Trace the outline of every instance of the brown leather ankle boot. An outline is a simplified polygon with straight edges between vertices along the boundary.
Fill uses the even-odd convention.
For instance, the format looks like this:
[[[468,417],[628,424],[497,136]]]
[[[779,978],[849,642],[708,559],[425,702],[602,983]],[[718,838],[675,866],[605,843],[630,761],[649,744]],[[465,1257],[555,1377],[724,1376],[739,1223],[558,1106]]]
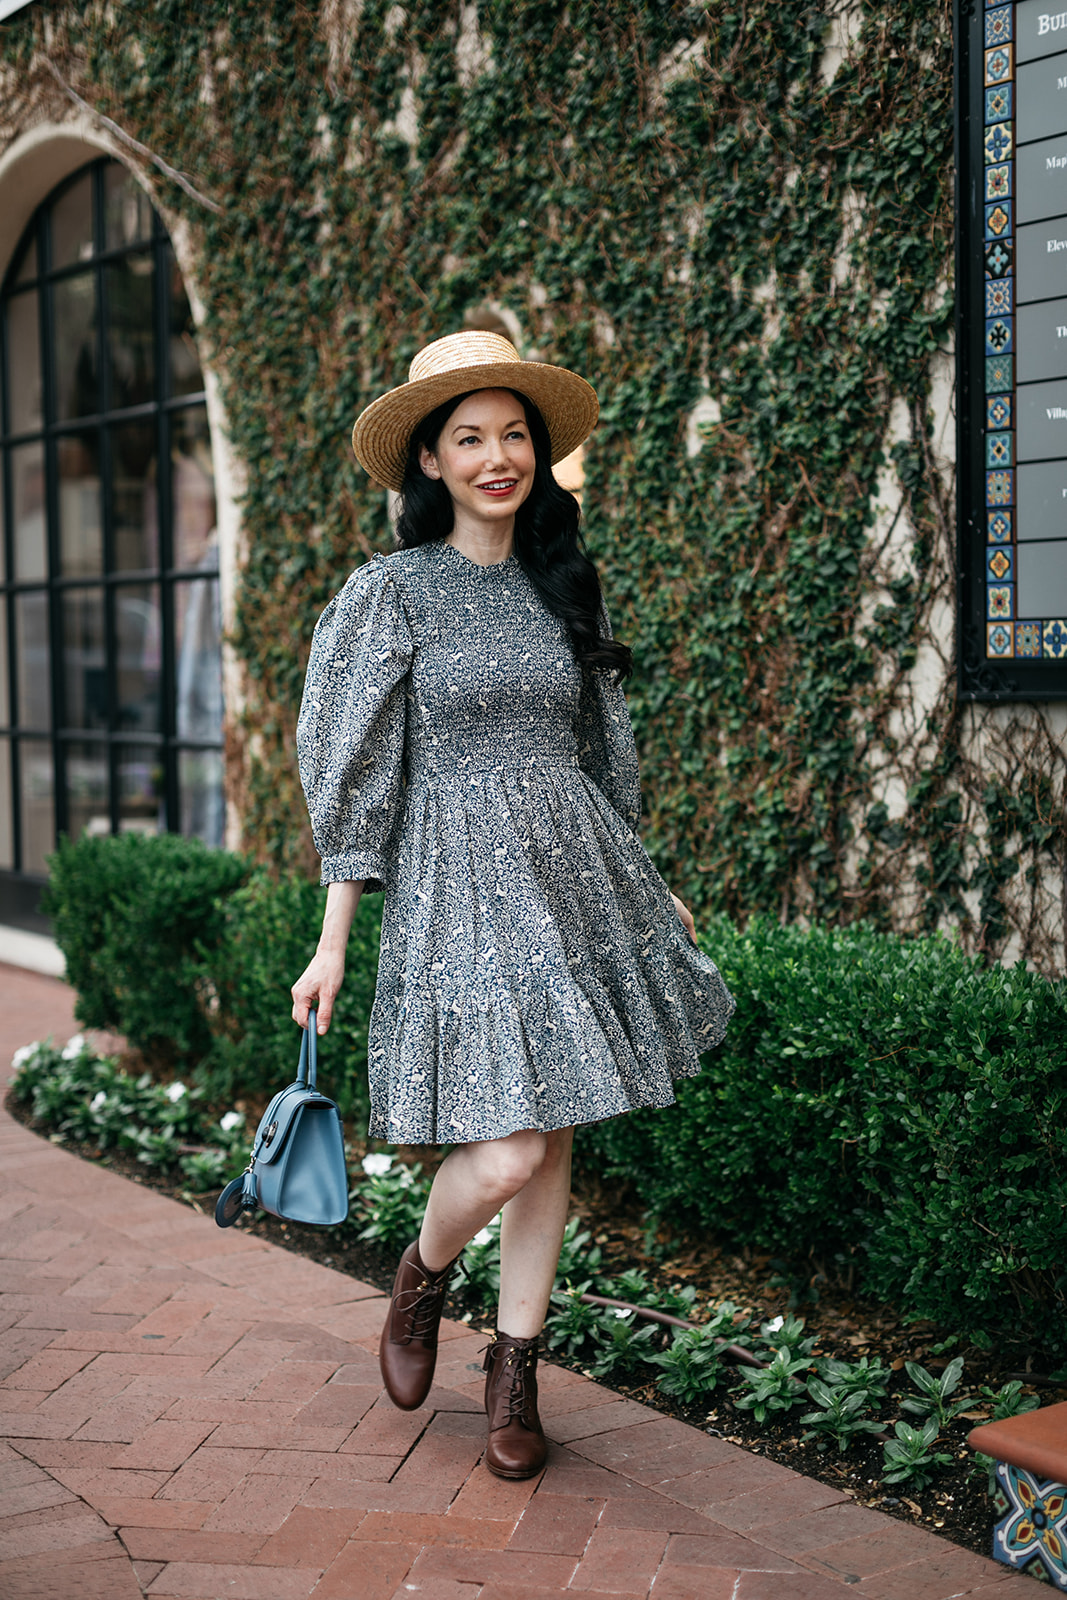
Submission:
[[[416,1240],[402,1255],[394,1282],[391,1304],[380,1340],[380,1369],[386,1390],[394,1404],[401,1409],[412,1410],[422,1405],[431,1387],[436,1362],[438,1331],[445,1294],[456,1258],[440,1271],[432,1272],[422,1264]]]
[[[495,1475],[508,1479],[524,1479],[536,1475],[545,1465],[547,1447],[537,1410],[537,1379],[538,1339],[515,1339],[498,1329],[496,1341],[487,1348],[484,1367],[486,1373],[485,1400],[489,1431],[485,1463]]]

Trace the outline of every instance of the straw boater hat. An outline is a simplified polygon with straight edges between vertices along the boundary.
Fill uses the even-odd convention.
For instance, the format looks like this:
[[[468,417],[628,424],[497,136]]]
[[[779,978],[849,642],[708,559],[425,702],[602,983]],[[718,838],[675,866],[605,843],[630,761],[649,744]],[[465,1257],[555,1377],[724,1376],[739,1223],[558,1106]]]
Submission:
[[[508,388],[528,397],[539,409],[550,435],[553,466],[571,453],[590,433],[598,417],[597,393],[585,379],[565,368],[521,359],[513,345],[503,336],[485,331],[467,331],[444,336],[420,350],[411,363],[407,382],[381,396],[363,411],[353,427],[352,442],[356,458],[373,479],[392,490],[401,489],[410,439],[417,424],[438,406],[453,397],[481,389]]]

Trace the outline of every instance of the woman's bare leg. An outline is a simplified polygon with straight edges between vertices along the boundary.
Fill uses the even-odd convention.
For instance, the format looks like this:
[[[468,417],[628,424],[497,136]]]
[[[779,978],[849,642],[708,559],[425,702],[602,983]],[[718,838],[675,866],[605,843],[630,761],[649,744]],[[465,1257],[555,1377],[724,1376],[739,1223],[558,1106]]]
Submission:
[[[573,1129],[550,1132],[546,1137],[546,1152],[540,1165],[520,1191],[504,1205],[501,1232],[501,1282],[497,1326],[518,1340],[536,1337],[542,1329],[555,1279],[569,1202]]]
[[[551,1139],[557,1137],[525,1129],[502,1139],[477,1142],[455,1147],[443,1161],[435,1176],[419,1238],[419,1255],[425,1267],[438,1272],[459,1254],[468,1242],[540,1172]]]

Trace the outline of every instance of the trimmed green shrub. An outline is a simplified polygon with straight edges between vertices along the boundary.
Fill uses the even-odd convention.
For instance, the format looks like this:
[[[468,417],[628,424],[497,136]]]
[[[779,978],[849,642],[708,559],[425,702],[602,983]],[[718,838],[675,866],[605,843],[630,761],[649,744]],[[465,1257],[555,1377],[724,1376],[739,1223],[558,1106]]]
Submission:
[[[705,940],[739,1001],[725,1043],[707,1058],[701,1076],[679,1084],[676,1110],[641,1113],[582,1129],[579,1149],[608,1176],[629,1178],[652,1210],[729,1240],[792,1255],[804,1253],[856,1275],[858,1286],[914,1317],[927,1317],[981,1341],[1009,1336],[1059,1352],[1067,1341],[1067,988],[1023,969],[984,968],[939,936],[906,941],[865,928],[800,930],[763,919],[739,932],[723,919],[709,927]]]
[[[216,940],[203,943],[198,978],[212,1039],[194,1074],[213,1101],[231,1103],[242,1095],[268,1095],[295,1074],[300,1042],[300,1031],[290,1021],[290,988],[313,954],[321,930],[326,890],[305,880],[290,877],[275,881],[258,868],[247,883],[228,897],[220,909],[221,922]],[[342,1115],[358,1135],[364,1134],[370,1107],[366,1073],[368,1023],[374,996],[380,926],[380,896],[363,897],[349,938],[344,985],[336,1003],[329,1033],[320,1042],[320,1069],[323,1091],[337,1100]]]
[[[67,979],[77,991],[76,1017],[85,1026],[120,1033],[155,1066],[186,1069],[206,1053],[212,1040],[197,992],[197,978],[204,952],[212,950],[223,935],[222,900],[247,879],[252,865],[242,857],[176,835],[144,836],[131,832],[112,837],[63,839],[49,860],[50,878],[42,904],[53,922],[54,935],[66,959]]]

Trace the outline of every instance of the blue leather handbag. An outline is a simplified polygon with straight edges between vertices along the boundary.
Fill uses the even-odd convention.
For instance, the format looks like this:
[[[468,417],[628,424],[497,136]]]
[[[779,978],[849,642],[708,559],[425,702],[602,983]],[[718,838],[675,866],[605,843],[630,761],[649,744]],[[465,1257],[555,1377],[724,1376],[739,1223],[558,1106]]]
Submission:
[[[324,1226],[338,1225],[347,1218],[349,1187],[344,1155],[343,1130],[337,1105],[317,1090],[317,1013],[311,1009],[302,1040],[296,1081],[273,1096],[259,1123],[247,1170],[223,1189],[215,1208],[215,1221],[221,1226],[230,1226],[244,1210],[260,1208],[287,1220]]]

